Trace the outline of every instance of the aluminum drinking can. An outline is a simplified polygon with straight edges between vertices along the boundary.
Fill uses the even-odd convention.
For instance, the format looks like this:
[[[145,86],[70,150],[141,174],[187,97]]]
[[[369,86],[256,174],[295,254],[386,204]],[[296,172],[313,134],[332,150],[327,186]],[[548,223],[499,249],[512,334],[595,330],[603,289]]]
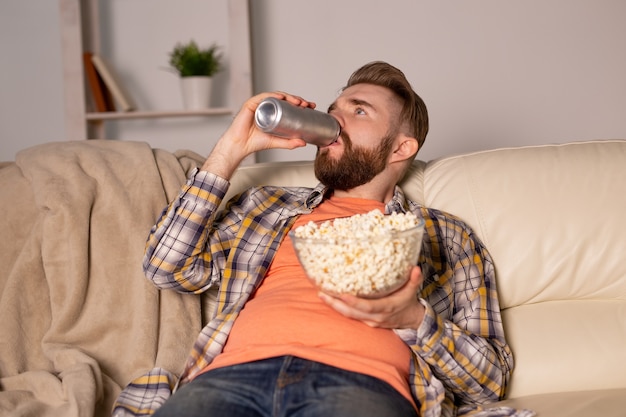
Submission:
[[[286,101],[271,97],[262,101],[257,108],[255,112],[255,120],[256,124],[262,131],[278,136],[289,138],[300,138],[310,144],[318,146],[326,146],[336,141],[340,133],[340,126],[337,120],[333,117],[326,113],[309,108],[300,107],[291,104]]]

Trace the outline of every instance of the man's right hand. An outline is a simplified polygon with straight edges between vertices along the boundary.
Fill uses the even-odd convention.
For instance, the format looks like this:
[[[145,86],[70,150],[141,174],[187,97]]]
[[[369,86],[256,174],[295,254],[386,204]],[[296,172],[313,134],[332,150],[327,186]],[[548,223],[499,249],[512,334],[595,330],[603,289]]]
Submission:
[[[255,112],[260,102],[269,97],[285,100],[292,104],[303,107],[315,108],[315,103],[294,95],[280,92],[258,94],[245,102],[229,127],[219,140],[202,166],[201,170],[211,172],[225,179],[229,180],[236,169],[246,157],[261,150],[272,149],[294,149],[307,145],[302,139],[288,139],[275,136],[265,133],[258,128],[254,121]]]

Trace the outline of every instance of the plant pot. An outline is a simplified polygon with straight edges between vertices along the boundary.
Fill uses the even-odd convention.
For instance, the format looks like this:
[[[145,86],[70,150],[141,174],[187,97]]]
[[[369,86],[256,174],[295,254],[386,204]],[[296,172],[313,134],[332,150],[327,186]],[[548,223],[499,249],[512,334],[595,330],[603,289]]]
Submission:
[[[210,108],[210,102],[212,83],[212,78],[207,76],[190,76],[188,77],[181,77],[181,89],[184,107],[186,110],[197,110]]]

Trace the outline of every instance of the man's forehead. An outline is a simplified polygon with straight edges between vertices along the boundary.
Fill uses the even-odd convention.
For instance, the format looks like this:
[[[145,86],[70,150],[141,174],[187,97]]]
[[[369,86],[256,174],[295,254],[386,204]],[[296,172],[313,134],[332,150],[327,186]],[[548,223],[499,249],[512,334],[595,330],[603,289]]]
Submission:
[[[329,111],[339,105],[345,105],[349,104],[354,105],[360,105],[367,106],[379,111],[398,102],[394,99],[394,95],[392,91],[384,87],[376,85],[361,83],[345,88],[339,95],[333,104],[329,107]]]

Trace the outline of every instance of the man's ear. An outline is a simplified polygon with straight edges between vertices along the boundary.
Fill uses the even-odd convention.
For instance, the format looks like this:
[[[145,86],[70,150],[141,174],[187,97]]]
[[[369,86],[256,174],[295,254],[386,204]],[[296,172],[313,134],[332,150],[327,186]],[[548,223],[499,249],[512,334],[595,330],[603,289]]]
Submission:
[[[417,139],[402,133],[400,133],[396,141],[396,145],[391,155],[391,162],[403,161],[413,157],[417,152],[419,148],[418,140]]]

